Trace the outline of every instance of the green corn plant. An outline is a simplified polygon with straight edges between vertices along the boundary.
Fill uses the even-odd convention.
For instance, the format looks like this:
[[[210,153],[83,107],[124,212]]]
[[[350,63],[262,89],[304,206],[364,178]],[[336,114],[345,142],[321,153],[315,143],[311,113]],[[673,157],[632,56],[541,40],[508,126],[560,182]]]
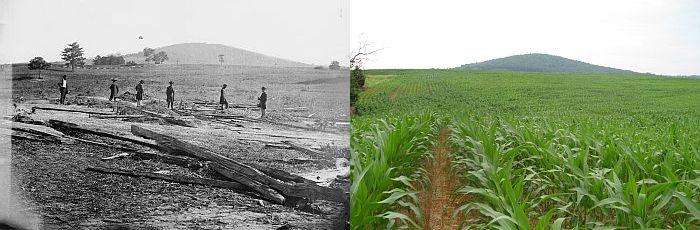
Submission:
[[[431,115],[384,121],[366,126],[359,126],[362,130],[354,129],[351,138],[352,151],[351,172],[351,214],[350,221],[352,229],[364,229],[404,227],[419,228],[423,225],[421,213],[419,209],[420,203],[413,184],[428,183],[424,176],[421,161],[430,156],[428,149],[432,144],[431,140],[434,130],[432,126],[436,119]]]

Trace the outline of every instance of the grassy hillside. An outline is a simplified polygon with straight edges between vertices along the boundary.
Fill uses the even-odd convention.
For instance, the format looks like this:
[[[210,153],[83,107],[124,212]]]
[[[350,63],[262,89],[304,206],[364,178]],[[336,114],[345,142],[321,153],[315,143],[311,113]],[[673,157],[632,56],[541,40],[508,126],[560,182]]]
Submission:
[[[224,54],[224,65],[241,65],[254,66],[277,67],[308,67],[311,65],[266,55],[220,44],[192,43],[183,43],[157,48],[155,48],[156,52],[165,51],[170,59],[166,63],[175,64],[213,64],[220,65],[218,54]],[[142,51],[138,53],[123,56],[127,62],[132,60],[138,63],[145,63],[145,58]]]
[[[439,165],[440,151],[449,151],[446,169],[452,173],[453,183],[459,184],[458,189],[450,189],[449,199],[459,201],[459,207],[443,213],[455,213],[458,223],[478,229],[603,229],[607,228],[654,229],[691,229],[700,223],[700,128],[700,80],[637,75],[529,73],[502,71],[432,70],[369,70],[366,91],[361,93],[356,104],[359,115],[352,118],[351,142],[353,159],[352,188],[361,192],[354,194],[351,221],[357,229],[382,227],[390,224],[418,227],[433,226],[433,206],[434,186],[443,184],[430,179],[434,173],[429,165]],[[414,165],[406,162],[426,162]]]
[[[552,55],[534,53],[536,54],[529,54],[517,55],[490,60],[483,62],[462,65],[455,69],[474,70],[505,70],[523,72],[547,72],[570,73],[612,74],[633,74],[633,71],[617,69],[608,67],[600,66]]]

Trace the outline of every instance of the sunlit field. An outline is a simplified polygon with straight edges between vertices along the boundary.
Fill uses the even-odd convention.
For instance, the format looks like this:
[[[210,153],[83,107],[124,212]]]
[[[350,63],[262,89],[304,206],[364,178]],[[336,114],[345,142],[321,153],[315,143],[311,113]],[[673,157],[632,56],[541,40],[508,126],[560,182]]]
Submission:
[[[449,217],[457,219],[461,227],[476,229],[490,228],[507,229],[608,229],[618,228],[639,229],[696,229],[700,224],[700,79],[671,78],[648,75],[606,75],[444,70],[369,70],[364,93],[360,94],[352,121],[352,208],[351,223],[354,229],[381,228],[388,226],[416,228],[426,227],[427,204],[420,196],[430,185],[425,165],[433,159],[440,129],[448,135],[444,143],[449,146],[449,168],[460,185],[451,193],[463,197]]]

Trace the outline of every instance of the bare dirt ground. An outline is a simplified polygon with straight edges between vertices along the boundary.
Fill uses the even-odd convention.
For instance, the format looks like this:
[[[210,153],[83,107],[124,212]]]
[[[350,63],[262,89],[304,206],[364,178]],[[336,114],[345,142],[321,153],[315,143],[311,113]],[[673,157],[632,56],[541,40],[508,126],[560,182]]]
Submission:
[[[342,204],[324,201],[315,201],[308,204],[289,206],[273,204],[251,193],[239,193],[226,189],[197,185],[186,185],[158,180],[97,173],[83,170],[88,166],[113,167],[172,175],[226,179],[207,171],[197,171],[153,160],[136,160],[127,157],[107,160],[101,158],[123,153],[116,149],[80,142],[68,144],[12,139],[11,144],[12,188],[23,199],[25,211],[38,215],[43,229],[334,229],[346,227],[348,210]],[[332,79],[330,84],[337,84],[336,76],[307,70],[292,71],[297,77],[292,80],[284,80],[282,76],[269,78],[281,70],[257,70],[260,78],[250,85],[266,85],[289,90],[278,94],[268,108],[274,108],[267,119],[256,119],[257,111],[243,108],[230,109],[226,111],[206,111],[201,113],[224,115],[241,115],[244,120],[230,121],[233,125],[186,115],[176,117],[190,123],[195,127],[185,127],[165,123],[156,119],[101,119],[82,113],[37,110],[29,116],[36,121],[59,120],[135,138],[130,132],[131,125],[137,125],[211,150],[245,164],[257,164],[289,172],[317,181],[320,185],[348,189],[349,181],[335,178],[347,171],[341,160],[349,157],[349,142],[346,128],[334,123],[345,119],[340,108],[346,109],[339,98],[342,93],[332,92],[329,85],[308,86],[296,82],[309,81],[314,77]],[[69,79],[75,86],[69,95],[69,105],[57,105],[55,87],[55,73],[41,79],[13,81],[14,112],[29,112],[33,106],[85,109],[109,112],[112,106],[103,95],[107,93],[108,79],[117,76],[128,81],[137,81],[133,76],[148,76],[153,85],[165,86],[171,75],[164,70],[158,69],[150,72],[97,72],[90,70],[76,73]],[[190,103],[190,108],[201,109],[190,102],[200,100],[213,100],[193,87],[179,85],[184,104]],[[65,133],[74,137],[137,149],[145,147],[112,139],[78,133]],[[278,148],[273,145],[286,141],[323,153],[320,157],[290,149]],[[152,95],[147,101],[147,109],[165,113],[162,99]],[[172,75],[184,79],[189,74],[206,75],[197,71],[213,71],[210,66],[199,70],[193,67]],[[218,91],[219,80],[208,79],[201,90]],[[319,102],[305,105],[305,100],[291,100],[297,96],[303,98],[321,97]],[[324,92],[308,92],[313,87]],[[323,107],[335,103],[333,110]],[[285,110],[285,107],[306,109]],[[321,122],[333,124],[320,127]],[[323,80],[312,84],[325,84]],[[283,103],[281,98],[290,98]]]
[[[449,136],[450,130],[446,128],[442,128],[438,137],[438,145],[433,149],[434,159],[428,163],[427,170],[430,183],[428,187],[423,189],[419,194],[421,205],[423,212],[424,222],[427,229],[441,230],[446,229],[459,229],[459,223],[463,222],[463,215],[458,215],[457,218],[452,218],[453,212],[468,198],[455,193],[460,184],[459,180],[451,170],[449,157],[450,149],[449,144],[446,143]]]

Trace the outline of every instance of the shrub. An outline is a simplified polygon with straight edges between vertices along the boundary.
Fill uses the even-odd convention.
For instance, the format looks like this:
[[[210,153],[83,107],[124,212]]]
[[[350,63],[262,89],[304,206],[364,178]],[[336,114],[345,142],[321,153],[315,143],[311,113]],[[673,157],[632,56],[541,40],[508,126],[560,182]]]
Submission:
[[[109,55],[104,57],[100,57],[99,55],[97,56],[96,56],[93,62],[94,65],[121,65],[125,64],[125,61],[123,57],[115,55]]]
[[[41,57],[35,57],[29,61],[28,68],[31,70],[41,69],[45,69],[51,66],[51,64],[47,62]]]

